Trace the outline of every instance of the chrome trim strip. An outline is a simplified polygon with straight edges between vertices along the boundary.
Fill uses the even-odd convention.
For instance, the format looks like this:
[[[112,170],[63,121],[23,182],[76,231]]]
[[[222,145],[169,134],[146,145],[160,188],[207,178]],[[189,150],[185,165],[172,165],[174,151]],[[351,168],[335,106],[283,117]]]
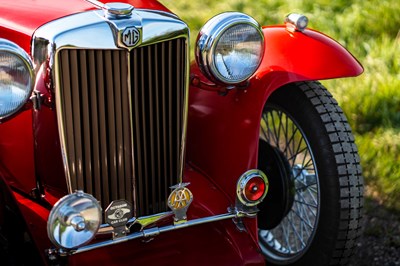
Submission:
[[[182,118],[183,120],[182,131],[181,149],[180,154],[181,158],[180,161],[181,165],[179,182],[177,183],[183,183],[184,162],[186,147],[187,124],[188,119],[189,99],[189,89],[190,77],[189,79],[190,71],[190,56],[186,56],[186,75],[185,79],[186,81],[185,87],[186,89],[184,93],[185,93],[185,97],[184,101],[185,101],[183,109],[184,111]],[[186,53],[189,54],[190,50],[189,40],[190,39],[186,38],[186,45],[187,49]]]
[[[99,1],[95,0],[84,0],[86,1],[97,7],[101,9],[104,9],[105,8],[105,4]]]
[[[71,255],[83,253],[89,251],[100,248],[117,244],[140,238],[146,238],[153,237],[166,232],[178,230],[184,228],[190,227],[207,223],[225,220],[230,219],[234,219],[246,217],[253,217],[253,214],[233,211],[232,212],[193,220],[183,223],[161,227],[155,227],[138,232],[113,240],[108,240],[97,243],[92,244],[78,248],[79,249],[69,251],[68,254]]]

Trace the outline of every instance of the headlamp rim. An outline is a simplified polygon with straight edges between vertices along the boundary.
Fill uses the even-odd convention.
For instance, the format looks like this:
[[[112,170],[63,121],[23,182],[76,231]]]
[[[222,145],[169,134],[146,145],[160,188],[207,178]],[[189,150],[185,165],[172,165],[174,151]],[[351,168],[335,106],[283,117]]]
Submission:
[[[49,214],[49,216],[47,222],[47,233],[50,240],[54,245],[60,248],[69,249],[74,249],[82,246],[86,244],[92,240],[96,235],[100,227],[102,220],[102,209],[99,203],[96,198],[94,198],[91,194],[85,193],[79,190],[71,194],[68,194],[63,197],[55,203]],[[54,219],[54,215],[59,215],[60,213],[61,208],[65,207],[66,202],[72,198],[77,196],[78,197],[83,197],[91,200],[96,207],[99,211],[99,221],[97,226],[94,231],[93,236],[89,239],[76,246],[72,247],[65,247],[58,243],[53,234],[52,229],[53,224],[56,219]],[[53,222],[50,221],[53,220]]]
[[[223,85],[234,85],[239,84],[249,79],[256,71],[261,63],[264,53],[265,42],[264,35],[262,31],[262,28],[256,20],[246,14],[238,12],[225,12],[213,17],[205,23],[199,33],[196,44],[196,60],[198,65],[205,76],[214,82]],[[231,28],[240,24],[244,25],[248,25],[254,28],[259,34],[261,41],[261,45],[262,47],[258,65],[255,70],[251,75],[248,75],[239,80],[233,80],[235,81],[228,80],[221,75],[217,69],[215,63],[215,50],[223,34]]]
[[[21,111],[23,107],[29,100],[33,91],[35,82],[35,74],[34,65],[30,57],[27,52],[15,43],[3,38],[0,38],[0,51],[8,53],[14,56],[19,59],[23,63],[25,67],[28,72],[30,82],[29,87],[27,91],[26,97],[13,111],[6,114],[0,117],[0,123],[12,117]]]

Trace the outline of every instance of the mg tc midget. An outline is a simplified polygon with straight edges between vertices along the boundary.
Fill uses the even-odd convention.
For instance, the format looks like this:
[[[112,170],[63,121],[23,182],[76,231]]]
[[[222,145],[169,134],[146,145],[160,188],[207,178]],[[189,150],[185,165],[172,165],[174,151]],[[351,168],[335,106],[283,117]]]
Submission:
[[[363,186],[359,157],[347,119],[330,93],[318,80],[358,76],[364,69],[347,50],[326,35],[307,28],[308,18],[300,14],[290,13],[282,25],[262,26],[251,17],[240,12],[228,12],[217,15],[204,24],[194,45],[195,59],[190,63],[189,28],[181,19],[155,0],[130,0],[107,3],[79,0],[1,0],[0,6],[0,252],[2,265],[210,265],[340,265],[348,263],[360,233]]]

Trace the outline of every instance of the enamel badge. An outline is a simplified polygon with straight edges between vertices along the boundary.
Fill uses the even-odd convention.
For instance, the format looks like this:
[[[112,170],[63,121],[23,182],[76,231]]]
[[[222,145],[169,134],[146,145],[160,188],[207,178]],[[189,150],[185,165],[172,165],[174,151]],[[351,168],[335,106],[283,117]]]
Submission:
[[[168,199],[168,204],[169,208],[173,211],[175,216],[174,218],[174,222],[177,223],[181,223],[186,222],[187,217],[186,213],[189,207],[193,200],[193,195],[191,191],[186,187],[190,183],[181,183],[170,188],[173,189]]]

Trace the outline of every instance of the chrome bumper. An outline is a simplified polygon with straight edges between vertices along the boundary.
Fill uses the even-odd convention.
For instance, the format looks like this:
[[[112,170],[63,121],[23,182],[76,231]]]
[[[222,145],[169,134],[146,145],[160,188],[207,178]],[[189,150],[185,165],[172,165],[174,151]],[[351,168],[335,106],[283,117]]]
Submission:
[[[100,248],[118,244],[126,242],[131,240],[138,239],[142,238],[149,239],[156,236],[166,232],[177,230],[198,225],[214,222],[230,219],[233,219],[239,230],[243,231],[244,227],[240,221],[240,218],[249,217],[255,217],[257,212],[242,212],[235,208],[231,208],[233,209],[228,209],[227,213],[187,221],[182,223],[178,223],[171,225],[160,227],[154,227],[137,232],[135,232],[125,236],[117,238],[99,242],[80,247],[74,250],[66,250],[61,248],[57,249],[51,249],[47,250],[47,255],[50,260],[56,260],[61,257],[69,256],[86,252]],[[102,228],[105,230],[100,229],[98,234],[110,233],[106,228]],[[173,215],[172,211],[171,213],[165,213],[165,215]]]

